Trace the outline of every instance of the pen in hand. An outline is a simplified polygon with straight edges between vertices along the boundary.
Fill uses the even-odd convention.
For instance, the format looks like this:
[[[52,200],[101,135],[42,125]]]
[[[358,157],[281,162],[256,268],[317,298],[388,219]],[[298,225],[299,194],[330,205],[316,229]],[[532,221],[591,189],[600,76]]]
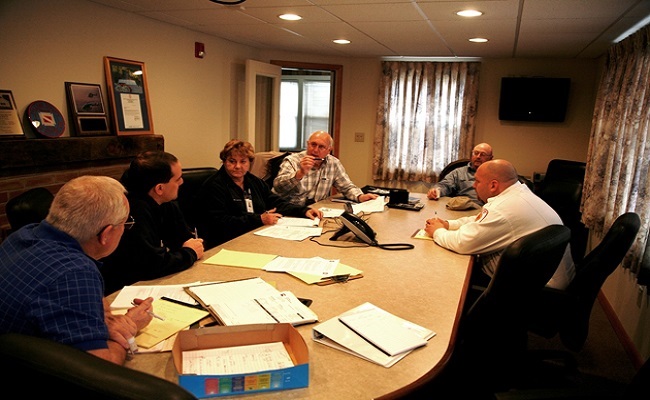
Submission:
[[[195,226],[193,233],[194,238],[197,239],[198,239],[198,231],[196,227]]]
[[[149,315],[162,321],[165,319],[160,316],[151,311],[146,311]],[[132,301],[131,305],[137,306],[137,304],[133,301]]]

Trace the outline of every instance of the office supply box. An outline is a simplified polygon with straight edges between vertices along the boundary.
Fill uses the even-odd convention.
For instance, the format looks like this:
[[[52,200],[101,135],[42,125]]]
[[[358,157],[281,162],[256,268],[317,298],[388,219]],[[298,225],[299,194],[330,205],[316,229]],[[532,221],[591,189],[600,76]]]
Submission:
[[[174,364],[179,376],[179,385],[186,389],[199,398],[226,396],[241,394],[248,394],[305,387],[309,386],[309,359],[307,346],[303,338],[291,324],[284,323],[260,324],[229,326],[218,326],[207,328],[185,330],[178,333],[172,352]],[[183,351],[227,348],[277,342],[281,342],[289,354],[294,365],[292,367],[226,375],[196,375],[183,373]]]

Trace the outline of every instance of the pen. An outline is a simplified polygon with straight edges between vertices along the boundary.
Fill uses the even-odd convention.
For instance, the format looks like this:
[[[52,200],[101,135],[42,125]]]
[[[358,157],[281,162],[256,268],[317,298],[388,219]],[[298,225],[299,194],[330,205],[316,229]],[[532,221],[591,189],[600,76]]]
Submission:
[[[193,233],[194,238],[197,239],[198,239],[198,231],[196,227],[195,226]]]
[[[147,311],[147,313],[153,317],[158,319],[162,321],[165,321],[163,320],[165,319],[160,316],[156,314],[151,311]]]
[[[314,160],[317,161],[323,161],[326,159],[318,157],[314,157]]]
[[[155,318],[160,319],[158,320],[164,321],[164,318],[156,314],[151,311],[146,311],[147,313],[148,314]],[[134,301],[132,301],[131,305],[137,306]]]

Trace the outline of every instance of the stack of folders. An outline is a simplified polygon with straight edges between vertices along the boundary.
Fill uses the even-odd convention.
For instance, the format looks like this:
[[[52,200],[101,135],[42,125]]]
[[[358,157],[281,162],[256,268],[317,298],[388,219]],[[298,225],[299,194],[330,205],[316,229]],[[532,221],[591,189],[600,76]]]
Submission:
[[[314,327],[312,337],[314,341],[340,350],[386,367],[390,367],[403,358],[415,349],[426,345],[428,340],[435,336],[435,332],[401,318],[369,303],[365,303],[338,316],[324,322]]]

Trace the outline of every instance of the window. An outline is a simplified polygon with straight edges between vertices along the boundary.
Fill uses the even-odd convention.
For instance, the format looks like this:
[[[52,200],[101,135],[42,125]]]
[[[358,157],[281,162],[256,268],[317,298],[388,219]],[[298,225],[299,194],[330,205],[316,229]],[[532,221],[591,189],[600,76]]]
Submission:
[[[383,73],[381,77],[377,129],[374,138],[381,138],[382,146],[374,149],[373,166],[376,166],[373,179],[381,181],[391,180],[433,182],[437,181],[437,176],[448,163],[469,154],[473,148],[475,119],[478,99],[478,81],[480,64],[476,62],[408,62],[384,61],[382,65]]]
[[[283,69],[280,99],[280,119],[279,146],[281,151],[297,151],[304,150],[306,141],[310,133],[317,130],[331,131],[331,73],[326,71],[310,71],[287,69]]]

